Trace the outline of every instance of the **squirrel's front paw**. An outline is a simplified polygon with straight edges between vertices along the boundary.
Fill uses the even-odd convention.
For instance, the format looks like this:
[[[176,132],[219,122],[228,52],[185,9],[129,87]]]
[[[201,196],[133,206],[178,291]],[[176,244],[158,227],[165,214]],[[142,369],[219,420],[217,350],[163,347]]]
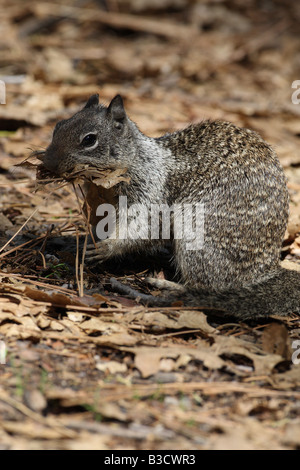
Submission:
[[[96,263],[94,262],[100,263],[105,261],[113,256],[114,256],[114,244],[111,240],[107,239],[99,242],[90,244],[87,246],[86,255],[86,261],[89,263]]]

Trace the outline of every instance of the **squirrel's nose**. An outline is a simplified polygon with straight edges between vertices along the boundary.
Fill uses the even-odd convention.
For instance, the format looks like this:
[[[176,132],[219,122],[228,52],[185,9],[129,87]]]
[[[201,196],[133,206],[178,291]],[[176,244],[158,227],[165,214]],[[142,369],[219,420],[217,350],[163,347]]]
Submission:
[[[54,173],[58,174],[60,173],[59,168],[59,156],[55,149],[51,144],[46,150],[46,151],[43,158],[43,163],[47,170]]]

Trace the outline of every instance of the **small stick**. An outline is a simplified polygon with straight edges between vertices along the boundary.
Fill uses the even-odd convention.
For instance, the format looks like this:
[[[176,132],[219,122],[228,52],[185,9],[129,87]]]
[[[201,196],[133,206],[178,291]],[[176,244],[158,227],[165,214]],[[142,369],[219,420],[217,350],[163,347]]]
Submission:
[[[33,216],[38,212],[39,208],[38,206],[27,219],[17,231],[5,244],[1,249],[0,247],[0,254],[12,241],[21,231],[26,225]],[[45,199],[45,201],[47,201],[56,189],[60,189],[61,188],[56,188],[52,191],[51,191]]]
[[[173,301],[171,300],[166,300],[161,298],[157,298],[151,295],[144,294],[134,289],[127,285],[125,285],[121,283],[114,278],[110,278],[110,282],[113,289],[120,293],[124,295],[128,295],[130,298],[138,301],[139,300],[148,304],[148,305],[159,306],[165,306],[171,303]]]
[[[39,208],[37,207],[23,224],[17,231],[8,241],[1,249],[0,247],[0,254],[11,242],[20,232],[26,225],[31,218],[38,212]]]
[[[76,226],[75,225],[76,235],[76,248],[75,267],[75,272],[78,289],[78,294],[80,297],[80,290],[79,271],[79,236],[78,231]]]
[[[35,14],[44,17],[53,16],[79,19],[82,21],[90,21],[97,22],[117,28],[124,28],[136,31],[148,32],[148,33],[172,39],[192,40],[191,38],[200,35],[198,30],[194,25],[188,26],[163,20],[159,21],[146,18],[142,16],[111,12],[89,8],[82,8],[55,4],[47,2],[34,4],[33,10]]]
[[[42,259],[43,264],[43,268],[46,269],[47,266],[44,254],[43,255],[42,251],[38,251],[38,252],[40,255]]]
[[[0,259],[15,251],[16,251],[33,242],[34,241],[33,247],[34,246],[38,243],[38,241],[44,238],[46,236],[44,235],[38,237],[34,240],[30,240],[24,243],[13,248],[6,252],[1,254],[0,257]]]
[[[87,205],[88,216],[86,220],[87,224],[87,230],[85,234],[84,244],[83,248],[82,257],[82,261],[80,265],[80,282],[81,282],[79,295],[80,297],[84,295],[83,286],[83,274],[84,264],[84,260],[86,253],[87,243],[89,232],[90,223],[89,225],[90,215],[90,207]]]

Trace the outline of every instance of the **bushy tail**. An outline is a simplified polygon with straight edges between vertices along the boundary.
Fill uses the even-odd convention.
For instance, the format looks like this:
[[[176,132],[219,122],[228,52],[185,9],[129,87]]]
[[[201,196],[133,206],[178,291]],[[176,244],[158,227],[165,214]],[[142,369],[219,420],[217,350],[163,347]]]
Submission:
[[[227,316],[233,316],[241,320],[267,317],[270,315],[275,315],[284,316],[293,313],[300,313],[300,272],[280,268],[276,273],[268,278],[258,283],[238,289],[219,292],[208,292],[207,290],[186,288],[182,285],[168,281],[150,278],[146,278],[147,282],[161,289],[169,289],[168,295],[160,297],[155,297],[151,295],[141,293],[127,285],[122,284],[115,279],[111,278],[111,284],[113,289],[132,298],[136,299],[149,306],[169,306],[174,302],[181,300],[187,305],[213,309],[222,311]]]
[[[193,289],[188,291],[188,298],[187,303],[191,305],[207,307],[223,310],[225,315],[232,315],[240,319],[244,319],[268,317],[270,314],[284,316],[293,313],[300,313],[300,272],[280,268],[273,276],[259,283],[235,290],[230,290],[219,293],[215,293]]]

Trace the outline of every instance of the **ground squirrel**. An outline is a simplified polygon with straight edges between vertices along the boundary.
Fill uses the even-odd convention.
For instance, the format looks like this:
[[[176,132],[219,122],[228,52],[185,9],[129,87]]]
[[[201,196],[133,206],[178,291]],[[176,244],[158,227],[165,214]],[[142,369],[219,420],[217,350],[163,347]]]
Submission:
[[[149,209],[155,204],[164,204],[168,206],[201,203],[204,208],[204,243],[200,250],[190,250],[186,249],[186,239],[174,238],[174,218],[171,239],[174,262],[182,280],[182,292],[190,304],[223,309],[227,313],[243,319],[262,317],[272,314],[284,315],[300,311],[300,273],[280,268],[280,252],[283,238],[287,224],[289,200],[285,176],[274,150],[254,131],[240,128],[229,122],[207,120],[178,131],[154,139],[144,135],[126,113],[121,96],[116,96],[107,107],[99,103],[99,95],[92,95],[84,108],[69,119],[58,122],[54,130],[52,141],[45,153],[44,164],[47,169],[59,175],[71,170],[79,163],[105,169],[126,168],[131,183],[122,182],[114,188],[116,196],[127,196],[128,205],[140,204]],[[89,252],[90,256],[102,260],[132,251],[141,252],[155,246],[159,247],[167,242],[163,239],[121,239],[110,237],[98,243],[98,250]]]

